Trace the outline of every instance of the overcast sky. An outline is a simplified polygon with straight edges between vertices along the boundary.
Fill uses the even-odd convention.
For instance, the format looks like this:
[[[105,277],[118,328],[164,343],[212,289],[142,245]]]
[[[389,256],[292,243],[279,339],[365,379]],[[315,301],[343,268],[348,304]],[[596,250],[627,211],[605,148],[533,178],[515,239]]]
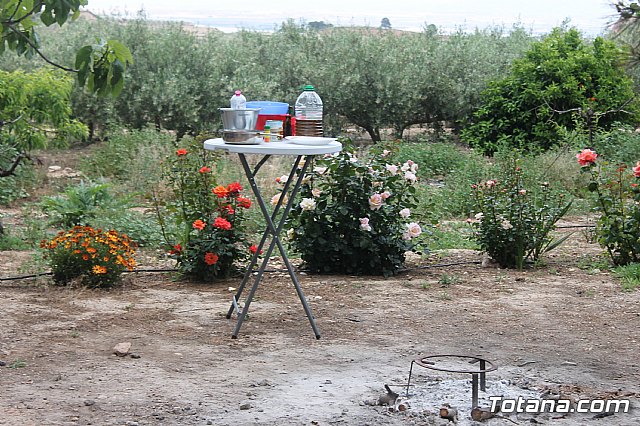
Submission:
[[[461,26],[470,29],[504,24],[509,26],[517,21],[537,33],[546,32],[569,17],[572,25],[590,34],[598,34],[613,20],[615,9],[611,6],[612,0],[400,0],[388,1],[364,0],[319,0],[315,1],[285,0],[272,1],[260,0],[221,1],[183,0],[89,0],[88,9],[97,13],[108,14],[114,13],[135,15],[142,8],[150,19],[180,19],[207,25],[216,24],[230,27],[263,29],[267,25],[271,27],[290,18],[307,21],[323,21],[337,25],[362,25],[379,26],[382,18],[387,17],[395,29],[420,30],[426,24],[433,24],[444,29],[453,29]]]

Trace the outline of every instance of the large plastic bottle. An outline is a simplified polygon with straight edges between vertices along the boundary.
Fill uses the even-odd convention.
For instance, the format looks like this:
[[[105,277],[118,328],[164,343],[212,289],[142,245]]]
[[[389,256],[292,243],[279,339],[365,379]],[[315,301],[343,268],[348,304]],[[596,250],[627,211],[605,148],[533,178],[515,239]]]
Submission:
[[[240,90],[236,90],[234,94],[231,98],[230,101],[230,105],[231,109],[246,109],[246,102],[247,102],[245,97]]]
[[[295,131],[296,135],[305,136],[323,136],[323,104],[321,99],[312,85],[306,85],[303,92],[298,97],[295,104],[295,114],[296,120]]]
[[[323,104],[321,98],[315,91],[314,85],[306,85],[303,92],[298,97],[295,104],[295,109],[296,119],[309,120],[322,120],[323,116]]]

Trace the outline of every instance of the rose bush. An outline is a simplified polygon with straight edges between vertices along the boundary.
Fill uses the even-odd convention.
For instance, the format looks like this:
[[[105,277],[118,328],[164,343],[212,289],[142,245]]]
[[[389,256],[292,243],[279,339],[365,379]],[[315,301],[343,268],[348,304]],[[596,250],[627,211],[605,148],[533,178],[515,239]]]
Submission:
[[[173,191],[172,201],[168,204],[167,208],[176,224],[176,235],[166,237],[170,255],[176,259],[178,270],[185,276],[199,280],[206,281],[221,277],[227,277],[237,269],[237,263],[246,260],[252,251],[245,229],[245,211],[251,207],[252,201],[242,194],[243,188],[238,182],[222,185],[217,184],[215,177],[215,164],[217,157],[209,151],[202,150],[201,141],[196,140],[193,144],[180,148],[166,161],[167,167],[166,175]]]
[[[502,165],[501,176],[497,179],[489,180],[472,185],[475,217],[467,220],[474,227],[474,237],[480,248],[502,267],[522,269],[526,261],[538,261],[542,254],[558,246],[567,237],[554,241],[549,234],[555,227],[555,223],[566,214],[572,203],[565,200],[563,194],[554,193],[547,182],[543,182],[536,188],[525,188],[524,172],[519,165],[519,159],[515,157],[509,159]]]
[[[594,210],[600,214],[596,226],[596,234],[599,244],[606,249],[614,265],[623,265],[640,261],[640,190],[638,185],[640,181],[640,160],[633,168],[623,163],[611,164],[598,158],[598,154],[589,149],[585,149],[575,156],[582,167],[582,173],[589,173],[591,178],[587,188],[595,194],[595,203]]]
[[[394,149],[373,148],[369,157],[358,158],[350,141],[345,139],[343,152],[317,159],[310,167],[300,192],[300,200],[291,211],[288,221],[288,235],[290,244],[301,256],[306,267],[314,272],[380,275],[388,276],[397,273],[404,263],[406,252],[417,248],[423,230],[411,210],[416,207],[415,188],[417,164],[411,161],[400,164],[393,163]],[[287,180],[285,176],[277,179],[281,183]]]

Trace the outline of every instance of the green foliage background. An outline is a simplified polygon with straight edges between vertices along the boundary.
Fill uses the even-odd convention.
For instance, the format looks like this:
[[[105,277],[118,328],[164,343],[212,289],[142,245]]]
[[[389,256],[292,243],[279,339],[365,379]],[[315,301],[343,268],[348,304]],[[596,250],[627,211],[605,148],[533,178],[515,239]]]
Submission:
[[[76,51],[90,40],[108,35],[119,40],[130,49],[135,62],[127,67],[127,82],[118,99],[106,99],[84,93],[79,87],[73,95],[74,114],[88,126],[90,138],[101,138],[111,123],[139,129],[151,123],[159,129],[175,130],[179,136],[218,129],[221,124],[217,108],[226,107],[233,90],[241,89],[250,100],[276,100],[294,104],[302,85],[312,83],[324,101],[327,132],[337,136],[347,123],[359,125],[376,141],[382,138],[382,129],[392,128],[396,137],[401,137],[408,126],[415,124],[438,126],[445,120],[451,123],[459,122],[477,106],[480,93],[489,79],[502,77],[512,61],[527,49],[534,37],[518,25],[509,31],[502,27],[467,32],[461,29],[445,36],[432,26],[419,33],[401,33],[370,28],[330,28],[321,32],[289,20],[270,34],[244,30],[230,35],[212,29],[204,35],[197,35],[179,23],[149,21],[143,16],[125,20],[101,18],[94,21],[78,20],[60,28],[43,30],[42,48],[46,56],[72,67]],[[10,70],[19,68],[28,70],[44,66],[43,62],[22,57],[6,52],[0,59],[0,68]]]

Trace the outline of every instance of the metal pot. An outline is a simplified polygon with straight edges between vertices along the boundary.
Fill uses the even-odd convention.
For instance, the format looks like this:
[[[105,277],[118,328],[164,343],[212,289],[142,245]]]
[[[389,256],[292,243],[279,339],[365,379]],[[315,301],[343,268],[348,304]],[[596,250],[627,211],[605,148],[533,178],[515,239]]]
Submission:
[[[255,130],[259,114],[260,108],[235,109],[227,108],[219,108],[222,113],[223,125],[223,130],[246,130],[250,131]]]
[[[233,144],[237,144],[254,145],[260,143],[260,138],[258,138],[259,132],[254,130],[255,131],[239,130],[223,130],[223,139],[225,143]]]

